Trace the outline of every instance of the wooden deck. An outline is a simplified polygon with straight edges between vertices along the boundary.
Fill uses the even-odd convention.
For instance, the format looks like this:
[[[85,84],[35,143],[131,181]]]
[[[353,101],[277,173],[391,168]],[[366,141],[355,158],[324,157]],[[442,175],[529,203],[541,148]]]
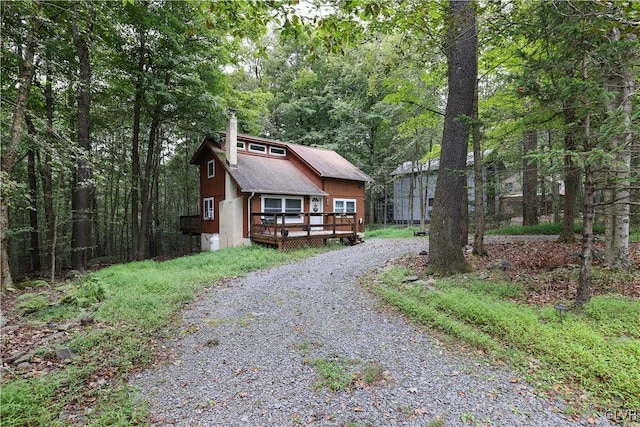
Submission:
[[[277,246],[281,250],[291,249],[302,246],[320,247],[324,245],[328,239],[340,239],[351,244],[357,243],[357,235],[355,219],[354,215],[338,213],[298,213],[294,214],[284,213],[273,214],[263,212],[251,213],[252,222],[250,239],[254,242]]]
[[[277,213],[253,212],[251,216],[250,238],[252,242],[276,246],[281,251],[303,246],[319,247],[324,245],[328,239],[339,239],[354,244],[358,242],[357,229],[355,215],[339,213]],[[199,215],[180,216],[180,229],[182,233],[191,236],[201,234],[201,227],[202,221]],[[189,241],[191,246],[191,237]]]

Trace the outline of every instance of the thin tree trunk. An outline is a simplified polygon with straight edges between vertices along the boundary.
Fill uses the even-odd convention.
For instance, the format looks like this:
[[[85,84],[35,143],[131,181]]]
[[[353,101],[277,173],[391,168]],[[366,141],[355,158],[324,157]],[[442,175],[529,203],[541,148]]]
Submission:
[[[580,307],[590,301],[591,295],[591,286],[594,236],[593,238],[594,212],[594,175],[591,164],[586,161],[584,172],[585,184],[583,222],[581,262],[575,305]],[[584,151],[588,152],[592,149],[591,144],[590,113],[587,113],[584,119]],[[583,78],[587,80],[586,58],[585,57],[583,68]]]
[[[472,133],[473,143],[474,165],[474,200],[475,222],[474,237],[472,254],[479,256],[484,256],[488,255],[484,244],[485,222],[484,197],[483,158],[478,106],[478,82],[476,79],[476,86],[474,94],[473,127]]]
[[[145,259],[149,253],[148,242],[148,237],[150,232],[151,218],[151,186],[155,172],[154,165],[156,156],[158,156],[157,150],[158,134],[160,123],[162,110],[164,106],[164,100],[159,93],[153,113],[148,140],[147,154],[144,171],[141,182],[140,207],[141,205],[140,224],[138,238],[138,247],[134,255],[135,259],[140,260]],[[165,86],[169,85],[170,74],[167,71],[164,82]]]
[[[469,199],[467,182],[467,175],[466,170],[464,174],[465,180],[465,184],[462,195],[461,212],[461,225],[460,242],[462,248],[468,244],[469,226]]]
[[[77,50],[80,82],[77,95],[78,117],[77,141],[79,150],[76,159],[75,184],[73,189],[72,206],[73,219],[72,234],[72,250],[71,263],[73,269],[83,271],[87,269],[90,245],[90,230],[91,222],[90,217],[92,185],[91,180],[91,168],[89,159],[91,150],[90,135],[91,76],[91,67],[89,57],[89,49],[86,41],[78,27],[79,18],[78,9],[78,2],[74,2],[73,7],[74,11],[71,25],[72,29],[73,40]],[[91,30],[91,24],[87,23],[87,31]]]
[[[572,129],[568,129],[565,134],[564,141],[566,154],[564,156],[565,192],[563,218],[563,226],[558,241],[568,243],[575,242],[574,226],[576,213],[576,206],[579,178],[579,171],[572,156],[576,150],[575,136]],[[575,114],[572,110],[565,113],[565,124],[574,123],[576,119]]]
[[[372,168],[376,161],[375,140],[377,132],[377,127],[380,122],[377,124],[369,127],[369,164]],[[376,198],[374,195],[380,194],[373,185],[370,185],[369,218],[368,222],[372,228],[375,224],[375,214]]]
[[[57,227],[58,229],[58,221],[60,213],[60,192],[62,177],[62,172],[59,172],[59,176],[57,188],[58,197],[55,197],[56,203],[55,210],[53,213],[53,219],[51,239],[51,245],[50,262],[51,266],[50,273],[50,282],[53,283],[55,282],[55,277],[57,257],[56,251],[58,234]]]
[[[579,276],[579,281],[576,296],[575,305],[581,306],[588,302],[591,297],[591,283],[593,252],[593,244],[594,204],[593,200],[594,196],[594,190],[593,173],[589,164],[585,168],[585,193],[582,240],[581,261]]]
[[[10,178],[12,170],[15,164],[17,154],[23,133],[26,109],[32,84],[34,61],[36,46],[35,35],[40,23],[35,9],[32,13],[27,33],[21,70],[19,80],[19,85],[14,106],[10,132],[9,143],[4,147],[0,161],[1,172],[3,176],[2,180]],[[0,288],[5,289],[13,287],[13,280],[9,265],[8,239],[7,232],[9,227],[8,206],[8,201],[5,196],[0,196]]]
[[[420,222],[419,220],[420,227],[420,231],[425,231],[426,202],[425,185],[424,180],[423,165],[419,160],[417,163],[418,190],[419,194],[420,212]]]
[[[146,34],[143,30],[138,51],[138,62],[133,112],[132,148],[131,163],[132,167],[131,182],[131,221],[132,255],[133,259],[141,259],[144,257],[139,257],[139,248],[142,244],[140,241],[140,229],[141,225],[139,216],[140,212],[141,170],[139,146],[140,142],[140,126],[142,110],[142,104],[144,88],[143,77],[144,69],[146,61]]]
[[[536,161],[529,159],[528,155],[537,149],[537,131],[533,129],[525,131],[524,140],[523,171],[523,226],[533,226],[538,224],[538,200],[537,193],[538,173]]]
[[[46,135],[47,146],[44,151],[44,161],[39,160],[40,173],[44,198],[44,209],[47,228],[47,246],[50,262],[48,266],[50,270],[55,271],[52,255],[55,251],[53,244],[53,237],[55,224],[53,202],[53,180],[51,162],[52,164],[52,157],[51,153],[53,149],[55,137],[53,124],[54,106],[54,99],[52,87],[53,73],[52,67],[48,59],[46,82],[44,86],[44,92],[46,116],[46,124],[47,128]]]
[[[415,166],[415,162],[413,159],[411,162],[411,171],[409,175],[409,179],[408,210],[407,227],[411,227],[413,225],[414,203],[415,182],[414,173]]]
[[[30,255],[32,272],[39,272],[42,268],[40,258],[41,255],[39,239],[38,212],[38,191],[36,165],[36,151],[31,147],[28,152],[28,170],[29,192],[31,200],[31,204],[29,214],[30,230]]]
[[[611,138],[610,150],[615,154],[611,170],[607,172],[607,187],[605,191],[605,262],[608,267],[617,270],[626,270],[630,269],[629,237],[630,225],[631,147],[633,140],[631,128],[632,108],[631,100],[635,87],[634,75],[623,70],[626,64],[616,64],[617,73],[612,73],[608,85],[608,91],[617,95],[608,100],[607,105],[611,117],[615,119],[621,114],[621,121],[625,130],[622,135]],[[615,42],[620,41],[620,30],[614,29],[610,39]]]

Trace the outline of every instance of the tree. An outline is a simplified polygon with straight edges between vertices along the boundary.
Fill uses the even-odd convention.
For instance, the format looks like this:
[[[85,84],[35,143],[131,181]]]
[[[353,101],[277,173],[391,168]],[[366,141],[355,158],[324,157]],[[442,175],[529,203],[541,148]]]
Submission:
[[[23,53],[18,81],[18,88],[12,116],[9,143],[3,149],[2,158],[0,162],[0,180],[3,190],[0,199],[0,281],[4,289],[12,286],[13,280],[9,265],[8,250],[8,238],[7,233],[9,226],[7,185],[10,184],[11,173],[16,161],[19,145],[22,139],[27,105],[31,88],[34,69],[34,59],[37,45],[36,40],[36,34],[40,25],[40,19],[38,15],[39,3],[33,2],[28,4],[30,18],[22,44],[18,49]],[[12,7],[13,5],[3,5],[3,7]]]
[[[76,156],[76,165],[72,201],[73,225],[71,244],[72,249],[71,264],[73,269],[84,271],[88,264],[91,241],[90,237],[91,215],[91,196],[93,189],[91,180],[92,172],[89,158],[91,151],[90,126],[91,92],[92,80],[87,35],[92,32],[93,22],[93,16],[81,17],[77,0],[72,5],[71,31],[73,42],[77,50],[79,84],[77,94],[77,140],[78,150]]]
[[[474,92],[473,121],[473,137],[474,171],[474,197],[475,227],[472,254],[479,256],[485,256],[488,254],[484,245],[485,221],[484,196],[484,185],[485,181],[483,177],[483,158],[480,129],[478,106],[478,83],[476,79],[476,86]]]
[[[619,247],[620,267],[625,265],[625,247],[628,243],[628,191],[630,183],[630,157],[625,154],[630,141],[628,137],[631,114],[619,96],[628,86],[628,74],[624,71],[638,65],[637,37],[638,27],[634,23],[634,13],[628,4],[617,2],[554,2],[541,3],[532,16],[539,25],[541,40],[552,37],[525,56],[525,62],[532,72],[529,86],[546,108],[556,104],[556,113],[564,123],[565,198],[562,241],[572,241],[577,196],[580,191],[580,179],[583,183],[583,225],[581,267],[575,303],[580,306],[589,300],[590,294],[596,195],[604,192],[605,214],[605,248]],[[616,36],[617,30],[625,34],[624,41]]]
[[[524,137],[523,164],[523,207],[523,226],[533,226],[538,224],[538,198],[537,194],[538,180],[538,171],[536,161],[529,157],[531,153],[535,153],[538,148],[537,133],[537,129],[529,129],[525,131]]]
[[[467,146],[470,132],[470,120],[473,114],[474,95],[477,76],[477,38],[475,14],[475,3],[468,1],[450,1],[447,29],[446,46],[448,69],[448,94],[439,167],[430,234],[429,268],[436,273],[449,274],[469,271],[470,267],[464,258],[460,244],[461,234],[461,219],[463,191],[465,191]]]
[[[609,73],[605,85],[608,93],[607,102],[607,108],[608,116],[614,131],[614,137],[610,139],[609,148],[614,154],[613,162],[605,177],[606,185],[604,192],[605,216],[605,262],[610,268],[626,270],[630,268],[629,255],[630,198],[630,189],[632,181],[631,170],[631,154],[633,150],[632,122],[633,108],[632,100],[635,90],[635,79],[632,69],[638,64],[637,57],[638,52],[637,41],[637,35],[627,31],[624,38],[620,29],[614,25],[607,38],[612,47],[608,63]]]

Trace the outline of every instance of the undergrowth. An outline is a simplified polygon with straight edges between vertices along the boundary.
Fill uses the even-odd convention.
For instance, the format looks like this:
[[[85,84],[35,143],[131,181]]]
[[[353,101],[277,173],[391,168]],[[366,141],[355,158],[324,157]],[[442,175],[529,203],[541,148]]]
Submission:
[[[580,310],[572,309],[564,318],[560,318],[552,306],[536,307],[511,301],[523,291],[522,287],[512,283],[488,283],[473,275],[469,275],[436,281],[436,290],[414,283],[403,283],[402,278],[411,273],[405,266],[385,270],[375,281],[364,284],[411,318],[458,341],[523,368],[523,375],[540,388],[548,390],[586,390],[586,401],[582,403],[604,408],[634,409],[640,407],[640,302],[622,297],[604,296],[594,298]],[[577,392],[572,397],[585,395]]]
[[[547,222],[532,226],[525,226],[519,225],[507,226],[496,229],[491,229],[486,231],[487,236],[493,234],[506,235],[557,235],[561,233],[563,226],[563,224],[559,222]],[[593,230],[594,234],[604,234],[604,224],[594,224]],[[574,233],[578,234],[582,234],[582,224],[576,223],[574,226]]]
[[[84,312],[92,315],[96,326],[75,331],[63,345],[70,347],[77,355],[63,369],[31,378],[24,378],[19,375],[3,375],[0,399],[0,417],[2,425],[23,426],[41,425],[64,426],[74,422],[86,425],[130,425],[143,424],[148,410],[137,402],[135,391],[126,385],[126,379],[132,370],[144,368],[153,362],[158,353],[157,340],[163,336],[163,329],[172,326],[177,318],[176,314],[204,288],[213,286],[221,280],[245,275],[249,271],[299,260],[333,248],[303,249],[285,252],[254,245],[200,253],[163,262],[149,260],[117,265],[102,270],[63,288],[67,295],[57,304],[51,304],[44,294],[38,293],[22,296],[17,309],[26,314],[26,320],[61,323]],[[86,386],[99,380],[105,382],[99,389]]]

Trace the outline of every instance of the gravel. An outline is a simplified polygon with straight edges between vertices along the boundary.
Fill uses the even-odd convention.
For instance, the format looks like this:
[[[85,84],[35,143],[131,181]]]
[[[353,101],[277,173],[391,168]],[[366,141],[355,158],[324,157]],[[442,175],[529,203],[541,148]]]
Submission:
[[[183,314],[183,334],[168,345],[174,356],[168,364],[136,374],[130,384],[140,388],[140,398],[151,405],[153,425],[216,426],[283,426],[306,425],[331,426],[410,426],[443,425],[551,426],[594,425],[570,420],[564,414],[563,403],[542,398],[513,371],[482,359],[449,352],[418,327],[383,306],[376,297],[359,288],[355,279],[394,257],[426,249],[426,240],[414,239],[402,241],[373,239],[358,245],[325,253],[297,263],[254,272],[209,291]],[[378,366],[384,371],[377,382],[358,381],[348,390],[333,391],[319,385],[320,377],[313,364],[314,360],[332,361],[361,373],[371,366]],[[609,425],[605,418],[594,420],[595,425]]]

